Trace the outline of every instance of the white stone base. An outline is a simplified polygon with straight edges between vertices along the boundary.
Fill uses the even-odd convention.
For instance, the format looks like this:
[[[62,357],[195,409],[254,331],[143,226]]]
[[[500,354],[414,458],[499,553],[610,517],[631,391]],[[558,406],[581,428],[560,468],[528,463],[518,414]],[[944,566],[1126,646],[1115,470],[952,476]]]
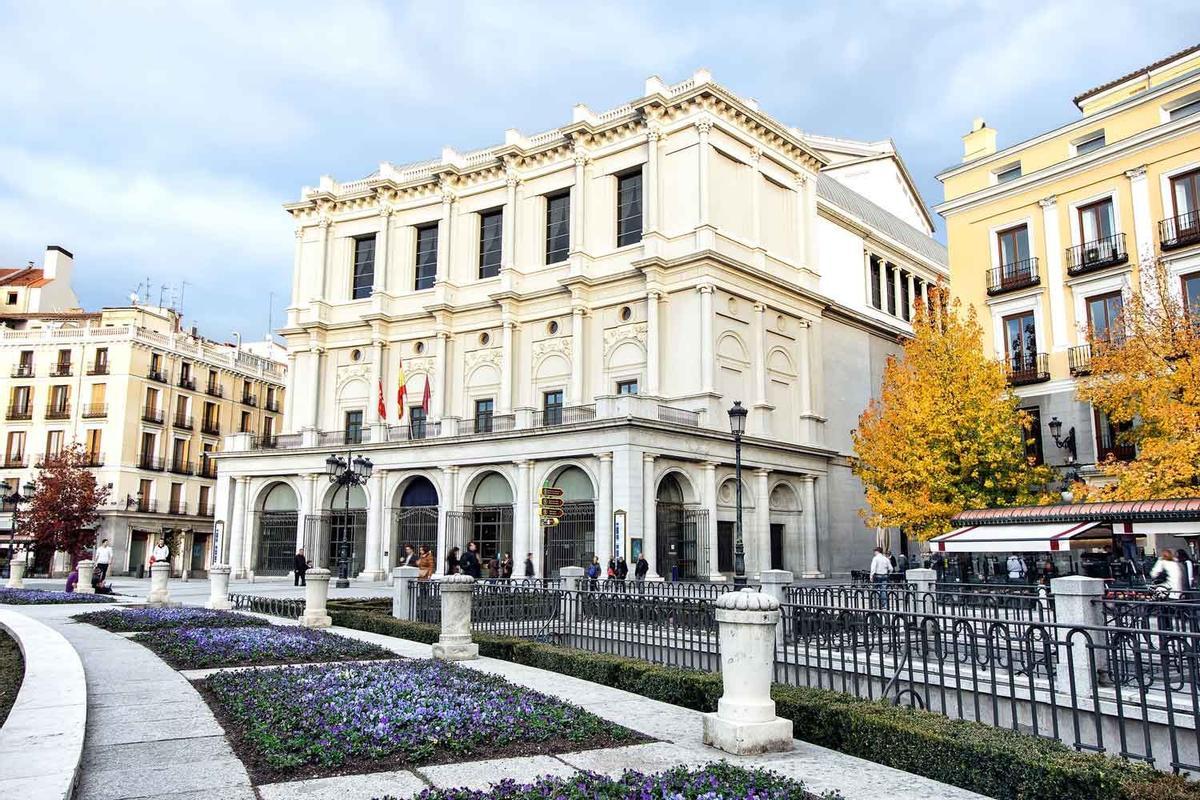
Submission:
[[[212,598],[206,603],[205,607],[211,610],[232,610],[232,604],[225,595],[218,598]]]
[[[479,650],[478,645],[472,642],[464,643],[443,643],[439,642],[432,645],[432,654],[435,659],[450,661],[457,661],[474,660],[479,658]]]
[[[333,624],[331,617],[322,611],[314,614],[305,613],[298,622],[301,626],[309,628],[322,628],[329,627]]]
[[[357,580],[362,581],[379,582],[385,580],[387,574],[381,570],[368,572],[364,570],[357,576]]]
[[[143,604],[145,607],[158,608],[168,608],[181,607],[182,603],[180,602],[167,600],[151,600],[147,597],[147,601]]]
[[[735,755],[752,755],[765,753],[790,751],[794,746],[792,721],[778,717],[767,722],[736,722],[721,717],[716,713],[704,714],[703,733],[704,743]]]

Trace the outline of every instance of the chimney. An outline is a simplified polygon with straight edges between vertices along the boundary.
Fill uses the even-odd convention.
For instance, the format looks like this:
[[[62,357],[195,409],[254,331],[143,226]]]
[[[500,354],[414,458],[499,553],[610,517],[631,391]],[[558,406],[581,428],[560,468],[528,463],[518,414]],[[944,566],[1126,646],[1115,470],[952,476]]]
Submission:
[[[963,163],[990,155],[996,152],[996,139],[997,133],[995,129],[990,128],[982,118],[975,118],[970,132],[963,137],[964,152]]]
[[[70,283],[73,263],[73,254],[62,247],[57,245],[51,245],[46,248],[43,267],[44,277],[49,280],[61,280],[68,284]]]

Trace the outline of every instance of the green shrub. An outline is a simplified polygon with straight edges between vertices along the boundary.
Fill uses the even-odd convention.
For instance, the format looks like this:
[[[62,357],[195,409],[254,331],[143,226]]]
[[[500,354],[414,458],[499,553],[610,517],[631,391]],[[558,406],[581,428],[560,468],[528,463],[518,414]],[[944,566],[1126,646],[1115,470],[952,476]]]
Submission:
[[[1002,800],[1200,800],[1200,786],[1179,777],[1161,773],[1147,765],[1105,755],[1080,753],[1058,741],[974,722],[949,719],[942,714],[863,699],[836,691],[776,684],[771,691],[779,716],[793,721],[795,738]],[[645,661],[531,642],[523,639],[475,633],[481,654],[625,690],[651,699],[704,712],[715,710],[722,691],[721,675],[656,665]],[[329,609],[335,624],[426,643],[438,640],[438,626],[399,620],[375,613]]]

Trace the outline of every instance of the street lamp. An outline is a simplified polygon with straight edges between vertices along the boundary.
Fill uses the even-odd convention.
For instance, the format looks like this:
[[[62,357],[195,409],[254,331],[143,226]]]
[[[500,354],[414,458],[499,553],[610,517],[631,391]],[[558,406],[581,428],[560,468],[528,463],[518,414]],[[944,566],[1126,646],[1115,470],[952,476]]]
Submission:
[[[338,576],[335,588],[349,588],[349,579],[350,542],[348,536],[349,531],[350,489],[354,486],[364,485],[371,476],[373,465],[370,460],[361,456],[355,457],[349,450],[345,458],[331,454],[326,460],[326,472],[331,483],[345,488],[346,529],[338,546]]]
[[[30,500],[37,487],[33,482],[26,482],[23,487],[27,495],[22,496],[16,486],[11,493],[3,497],[4,502],[12,506],[12,519],[10,527],[10,540],[8,565],[8,577],[11,577],[11,565],[15,557],[15,536],[17,525],[17,519],[20,503]]]
[[[739,401],[735,401],[733,406],[728,410],[731,431],[734,438],[735,450],[736,517],[734,561],[734,584],[739,587],[746,587],[747,580],[745,572],[745,556],[743,540],[741,458],[741,439],[744,432],[748,412]]]
[[[1068,449],[1069,457],[1067,463],[1074,464],[1077,460],[1076,437],[1075,429],[1072,425],[1065,439],[1061,437],[1063,424],[1056,416],[1051,418],[1048,424],[1054,442],[1059,449]]]

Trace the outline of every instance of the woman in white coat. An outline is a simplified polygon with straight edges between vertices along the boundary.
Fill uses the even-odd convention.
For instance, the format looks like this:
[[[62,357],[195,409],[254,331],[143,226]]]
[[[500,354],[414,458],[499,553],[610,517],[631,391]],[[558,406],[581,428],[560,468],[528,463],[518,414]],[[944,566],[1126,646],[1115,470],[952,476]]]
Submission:
[[[1151,580],[1155,581],[1161,576],[1165,576],[1165,588],[1170,599],[1182,599],[1184,592],[1184,577],[1181,565],[1175,560],[1174,553],[1169,549],[1164,549],[1151,570],[1150,575]]]

